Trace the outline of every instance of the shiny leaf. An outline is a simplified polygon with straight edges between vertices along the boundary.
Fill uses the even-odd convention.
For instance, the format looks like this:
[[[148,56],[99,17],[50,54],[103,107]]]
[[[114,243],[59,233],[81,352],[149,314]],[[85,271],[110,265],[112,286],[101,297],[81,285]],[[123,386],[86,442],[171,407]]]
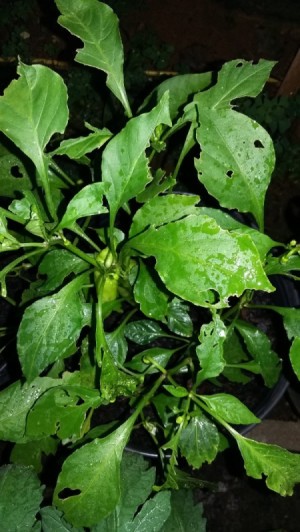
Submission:
[[[106,213],[109,212],[102,202],[103,198],[103,194],[105,194],[108,189],[107,184],[101,183],[93,183],[82,188],[77,194],[75,194],[69,203],[65,212],[57,228],[72,227],[76,220],[82,217]]]
[[[42,298],[36,301],[25,310],[18,332],[17,338],[17,342],[19,357],[25,377],[30,381],[36,377],[52,363],[75,352],[76,348],[76,342],[79,337],[80,333],[85,321],[85,313],[82,299],[78,293],[85,281],[85,277],[81,276],[76,278],[54,295]]]
[[[85,155],[99,148],[105,144],[110,138],[112,134],[108,129],[104,128],[101,130],[97,130],[84,137],[73,138],[67,139],[62,141],[59,146],[51,155],[65,155],[72,159],[79,159]]]
[[[37,476],[33,469],[29,467],[18,465],[7,465],[0,468],[0,520],[2,530],[6,532],[30,532],[36,520],[36,514],[38,513],[42,499],[42,493],[43,489]]]
[[[128,121],[124,129],[113,138],[108,144],[103,152],[102,163],[102,181],[111,185],[106,195],[110,207],[111,215],[111,219],[113,222],[117,212],[120,207],[143,191],[148,182],[152,179],[147,159],[145,154],[145,150],[149,145],[151,136],[157,126],[162,123],[170,125],[170,120],[168,108],[168,95],[166,94],[155,108],[147,114],[143,114]]]
[[[122,103],[128,115],[131,114],[127,97],[124,85],[123,70],[123,48],[120,35],[118,18],[109,6],[96,0],[55,0],[56,4],[62,15],[58,19],[59,24],[70,31],[74,35],[80,38],[83,42],[84,46],[78,50],[75,59],[78,62],[104,71],[107,75],[107,86]]]
[[[242,235],[222,230],[213,219],[206,216],[198,216],[190,215],[183,219],[155,228],[151,227],[143,233],[133,238],[129,243],[132,249],[131,254],[135,250],[148,256],[154,256],[156,260],[156,269],[168,289],[180,297],[198,305],[205,306],[216,304],[220,306],[228,306],[228,297],[241,295],[245,289],[261,289],[267,291],[273,291],[274,289],[265,275],[257,250],[248,235]]]
[[[244,461],[246,471],[248,475],[256,479],[261,479],[265,475],[268,488],[284,496],[293,494],[293,488],[296,483],[300,483],[300,455],[292,453],[278,446],[264,443],[260,443],[244,437],[235,433],[234,436],[235,437]]]
[[[101,439],[96,439],[72,453],[65,461],[59,475],[54,494],[54,502],[58,508],[63,511],[67,520],[75,526],[91,527],[114,510],[120,499],[121,493],[120,468],[123,451],[133,427],[134,420],[130,418],[109,436]],[[68,495],[63,495],[66,489],[71,490]]]
[[[140,305],[141,311],[148,317],[165,322],[166,320],[166,315],[168,311],[168,305],[169,295],[156,272],[152,270],[149,266],[142,261],[140,261],[138,275],[134,287],[134,295],[135,299]]]
[[[127,324],[125,330],[125,334],[127,338],[136,343],[142,345],[148,344],[157,339],[168,335],[163,330],[158,323],[150,320],[137,320]]]
[[[186,459],[190,466],[196,468],[200,468],[204,462],[211,463],[215,458],[219,449],[219,435],[216,425],[203,415],[199,414],[196,416],[191,418],[186,427],[182,430],[180,435],[179,446],[181,453]]]
[[[222,393],[218,394],[210,395],[204,395],[200,396],[205,403],[208,408],[210,413],[217,418],[219,418],[229,423],[236,424],[248,424],[261,422],[240,400],[233,396],[228,394]]]
[[[277,354],[273,351],[270,339],[266,335],[264,332],[249,323],[244,322],[241,320],[235,321],[235,326],[241,335],[249,352],[259,367],[266,386],[271,387],[275,385],[279,377],[281,369],[281,362]]]
[[[197,383],[199,384],[204,380],[209,378],[216,377],[222,372],[226,364],[223,354],[223,345],[227,335],[227,328],[217,314],[210,323],[202,325],[199,338],[201,344],[196,348],[196,352],[201,368],[197,376]]]

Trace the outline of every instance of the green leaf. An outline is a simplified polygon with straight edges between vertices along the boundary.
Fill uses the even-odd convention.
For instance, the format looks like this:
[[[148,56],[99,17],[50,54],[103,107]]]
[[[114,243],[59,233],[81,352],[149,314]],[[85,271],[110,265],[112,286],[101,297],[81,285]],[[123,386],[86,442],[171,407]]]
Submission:
[[[215,458],[219,450],[219,435],[217,427],[206,417],[202,414],[198,412],[197,416],[192,417],[185,428],[181,432],[179,442],[179,446],[181,453],[186,459],[190,466],[198,469],[206,462],[211,463]]]
[[[270,309],[273,310],[282,316],[283,320],[283,324],[289,340],[292,340],[293,338],[300,337],[300,309],[296,308],[288,307],[290,308],[275,306],[270,306]]]
[[[44,255],[38,267],[38,275],[39,279],[31,284],[29,289],[24,291],[22,295],[22,303],[26,302],[31,299],[37,297],[42,297],[58,288],[69,275],[82,273],[88,266],[85,261],[67,250],[63,249],[52,249]]]
[[[297,255],[291,255],[286,262],[282,260],[282,257],[276,257],[270,256],[265,267],[265,272],[266,270],[267,275],[277,275],[275,274],[284,275],[290,275],[292,278],[294,270],[296,272],[300,271],[300,257]]]
[[[231,395],[223,393],[211,395],[204,395],[198,396],[204,401],[212,416],[220,419],[226,422],[234,424],[246,424],[258,423],[261,421],[238,399]]]
[[[128,244],[132,249],[131,253],[139,252],[149,256],[154,256],[156,260],[156,269],[167,288],[178,296],[200,306],[208,306],[215,304],[220,307],[227,306],[229,296],[239,296],[247,289],[261,289],[269,292],[274,290],[266,276],[259,258],[258,252],[248,235],[242,235],[222,230],[213,219],[206,216],[191,215],[184,218],[157,228],[151,227],[139,236],[135,236]]]
[[[22,190],[23,191],[32,189],[32,185],[30,177],[28,173],[28,169],[25,167],[24,162],[17,153],[13,153],[2,145],[0,145],[0,184],[1,196],[13,198]]]
[[[270,75],[270,73],[276,62],[260,59],[256,65],[251,61],[237,59],[224,64],[218,76],[218,83],[198,96],[199,100],[204,102],[208,105],[219,110],[227,108],[232,100],[244,97],[256,97],[262,90]]]
[[[188,337],[192,336],[193,332],[193,323],[189,313],[189,307],[181,300],[175,297],[168,305],[168,327],[172,332],[181,336]]]
[[[111,140],[106,147],[103,153],[102,162],[102,178],[103,182],[112,184],[106,195],[111,213],[111,221],[114,221],[116,214],[120,207],[143,191],[147,184],[152,178],[145,153],[145,149],[149,146],[150,139],[157,125],[162,123],[170,125],[170,120],[168,108],[168,94],[166,94],[155,108],[147,114],[143,114],[128,121],[124,129]]]
[[[207,73],[193,74],[185,74],[176,76],[165,80],[161,83],[153,90],[140,107],[139,111],[158,103],[164,94],[169,90],[170,100],[170,115],[172,120],[175,118],[181,106],[183,106],[191,95],[207,88],[212,83],[212,72]]]
[[[119,29],[119,22],[117,17],[109,6],[96,0],[55,0],[58,8],[62,14],[58,19],[58,23],[83,41],[84,47],[78,50],[75,59],[78,62],[104,71],[107,75],[107,86],[120,101],[124,107],[128,116],[131,116],[130,108],[124,85],[123,70],[123,60],[124,62],[123,49]]]
[[[63,517],[63,513],[58,510],[54,507],[47,506],[40,509],[40,513],[42,521],[42,528],[43,532],[84,532],[84,529],[82,528],[73,527],[71,524],[67,523]]]
[[[32,439],[56,434],[61,440],[68,439],[75,441],[82,437],[84,430],[84,425],[88,412],[101,404],[99,393],[96,389],[91,389],[78,386],[64,385],[57,388],[53,388],[45,392],[36,402],[31,409],[27,417],[26,436]]]
[[[37,473],[41,472],[43,467],[42,460],[43,456],[51,454],[53,455],[56,453],[58,441],[51,437],[47,437],[42,439],[28,442],[26,443],[18,443],[14,446],[10,456],[11,463],[27,466],[32,466]]]
[[[160,370],[156,366],[151,364],[151,359],[153,359],[159,366],[164,367],[167,365],[171,357],[178,349],[168,349],[161,347],[154,347],[145,350],[138,354],[133,357],[130,361],[126,363],[126,367],[130,368],[132,370],[137,372],[151,374],[156,373]]]
[[[124,334],[124,330],[125,324],[121,324],[119,327],[110,333],[106,333],[105,336],[109,349],[113,357],[116,364],[121,365],[125,362],[128,350],[128,345]]]
[[[222,373],[226,363],[223,354],[223,345],[227,335],[227,328],[217,314],[210,323],[202,325],[199,338],[201,344],[196,347],[196,352],[201,368],[197,376],[197,381],[198,385],[204,380],[209,378],[216,377]]]
[[[171,394],[173,396],[178,398],[187,397],[189,394],[188,390],[185,388],[181,386],[167,385],[162,386],[167,390],[167,392]]]
[[[271,387],[275,385],[279,377],[281,369],[281,361],[278,356],[273,350],[270,340],[264,332],[249,323],[244,322],[241,320],[235,321],[235,326],[245,342],[247,349],[259,366],[263,378],[266,386]]]
[[[169,194],[155,197],[145,203],[134,215],[129,234],[130,237],[140,234],[150,226],[158,227],[165,224],[178,220],[188,215],[198,213],[200,209],[195,209],[196,204],[200,202],[200,197],[195,195],[173,194]]]
[[[257,220],[259,227],[263,227],[264,198],[275,164],[275,155],[272,141],[268,133],[255,121],[233,110],[230,104],[231,100],[245,96],[256,96],[261,90],[268,77],[274,63],[261,60],[256,66],[249,62],[237,60],[225,64],[219,74],[218,82],[215,86],[196,96],[197,105],[201,127],[197,131],[197,139],[201,147],[201,156],[195,163],[200,181],[204,184],[210,194],[218,200],[221,206],[229,208],[236,208],[242,212],[251,212]],[[242,130],[244,135],[239,135]]]
[[[73,226],[77,219],[88,216],[102,214],[108,212],[107,208],[103,206],[102,202],[103,196],[109,188],[107,184],[103,183],[93,183],[86,186],[82,189],[71,199],[63,216],[57,228],[58,229],[69,227],[69,228]]]
[[[238,221],[231,216],[227,213],[218,209],[203,207],[200,208],[201,213],[205,214],[215,219],[219,226],[223,229],[229,230],[230,231],[234,230],[235,233],[248,234],[252,240],[256,247],[259,253],[261,260],[264,261],[267,255],[271,249],[279,245],[276,241],[272,240],[269,236],[247,225]]]
[[[268,488],[284,496],[293,494],[293,488],[296,483],[300,483],[300,455],[292,453],[278,446],[264,443],[260,443],[244,437],[235,432],[234,435],[243,458],[247,475],[256,479],[260,479],[266,476],[266,483]]]
[[[300,338],[296,337],[293,341],[290,349],[290,353],[289,354],[292,367],[298,379],[300,380]]]
[[[109,350],[105,350],[102,361],[101,372],[100,385],[101,397],[106,401],[112,402],[120,395],[131,397],[135,390],[139,382],[137,378],[126,373],[121,369],[118,366]]]
[[[63,133],[65,129],[68,119],[67,96],[67,90],[62,78],[52,70],[44,66],[39,65],[29,66],[20,63],[17,70],[20,77],[9,85],[0,99],[0,130],[8,137],[33,161],[39,172],[43,173],[44,163],[44,149],[54,133]]]
[[[2,252],[19,249],[20,245],[19,241],[12,235],[10,233],[7,227],[7,221],[3,213],[0,210],[0,252]],[[6,289],[2,289],[6,294]],[[4,278],[3,282],[4,284],[5,276]]]
[[[57,149],[53,151],[51,155],[65,155],[72,159],[76,160],[81,158],[88,153],[100,148],[102,146],[111,138],[112,134],[108,129],[104,128],[103,129],[94,131],[87,136],[83,137],[83,136],[76,138],[70,138],[62,141]]]
[[[24,196],[22,199],[17,199],[12,202],[9,207],[10,211],[18,216],[23,219],[26,224],[25,229],[35,235],[40,237],[44,239],[46,238],[46,233],[44,225],[44,221],[45,215],[42,211],[39,203],[37,199],[31,191],[26,190],[22,192]]]
[[[146,501],[142,508],[135,517],[132,523],[128,528],[128,532],[160,532],[162,527],[168,518],[171,512],[170,501],[170,497],[171,493],[167,491],[161,491],[154,496],[153,498]]]
[[[135,299],[140,305],[141,311],[147,316],[163,322],[166,322],[166,315],[168,311],[168,305],[169,295],[156,272],[141,260],[139,266],[138,275],[134,287],[134,295]]]
[[[124,448],[127,442],[135,420],[131,417],[110,435],[102,439],[96,439],[77,450],[66,459],[59,475],[54,494],[54,504],[63,511],[67,520],[75,526],[81,526],[88,527],[94,525],[113,511],[120,500],[121,493],[120,478],[120,467]],[[64,495],[65,489],[72,490],[68,495]]]
[[[19,465],[8,465],[0,467],[0,517],[1,527],[3,531],[7,532],[11,531],[16,532],[31,531],[36,521],[36,515],[39,510],[42,499],[42,488],[39,480],[32,468]]]
[[[163,330],[158,323],[150,320],[138,320],[129,323],[126,325],[125,332],[126,337],[132,341],[140,345],[144,345],[148,344],[157,339],[168,336]]]
[[[0,439],[14,442],[25,443],[29,439],[25,436],[26,422],[28,413],[40,396],[48,389],[59,385],[63,382],[58,379],[54,379],[47,377],[38,377],[32,382],[23,384],[18,380],[0,392]]]
[[[17,335],[17,344],[19,357],[23,372],[27,380],[31,381],[52,363],[73,353],[76,351],[76,342],[79,337],[82,328],[85,322],[85,313],[82,300],[78,292],[82,287],[86,280],[84,274],[76,278],[55,294],[51,296],[45,297],[36,301],[25,310]]]
[[[162,527],[161,532],[182,532],[189,531],[206,532],[206,520],[203,516],[203,508],[202,504],[194,504],[193,490],[182,490],[174,491],[171,492],[171,513],[168,519]]]
[[[120,500],[114,511],[106,518],[93,528],[91,532],[112,532],[124,530],[131,530],[132,521],[139,507],[143,504],[150,494],[155,480],[155,468],[149,468],[148,462],[140,455],[125,452],[121,464],[121,493]]]

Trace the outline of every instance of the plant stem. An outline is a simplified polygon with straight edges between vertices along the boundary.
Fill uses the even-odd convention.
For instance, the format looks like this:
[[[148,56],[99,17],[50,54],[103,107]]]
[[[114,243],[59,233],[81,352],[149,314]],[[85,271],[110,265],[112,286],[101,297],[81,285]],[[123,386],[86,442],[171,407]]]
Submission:
[[[80,258],[87,262],[96,267],[98,266],[96,260],[92,257],[78,248],[78,247],[73,244],[61,233],[61,235],[60,235],[62,239],[61,245],[62,245],[67,249]]]
[[[7,297],[7,293],[6,289],[5,280],[6,275],[11,271],[19,264],[25,260],[31,257],[41,253],[45,251],[43,250],[39,249],[25,254],[11,262],[5,267],[1,270],[0,275],[1,292],[1,296],[6,298]]]

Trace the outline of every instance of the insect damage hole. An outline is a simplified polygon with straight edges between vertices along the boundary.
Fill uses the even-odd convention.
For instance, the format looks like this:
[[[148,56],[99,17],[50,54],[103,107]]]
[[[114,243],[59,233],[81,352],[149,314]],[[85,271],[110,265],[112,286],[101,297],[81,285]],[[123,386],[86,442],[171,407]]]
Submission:
[[[17,165],[15,165],[11,167],[10,170],[11,175],[16,178],[22,178],[23,176],[22,171],[21,173],[19,166]]]
[[[226,172],[226,176],[231,179],[232,178],[234,173],[233,170],[229,170]]]
[[[257,148],[264,148],[264,146],[260,140],[258,139],[254,141],[254,146]]]
[[[63,500],[68,498],[72,496],[80,495],[82,490],[78,489],[64,488],[63,490],[58,493],[58,495],[59,499]]]

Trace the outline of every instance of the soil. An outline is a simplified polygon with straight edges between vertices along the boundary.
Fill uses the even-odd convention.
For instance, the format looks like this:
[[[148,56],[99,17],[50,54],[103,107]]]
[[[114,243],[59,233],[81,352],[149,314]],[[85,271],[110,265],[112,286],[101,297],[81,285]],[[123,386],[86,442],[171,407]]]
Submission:
[[[161,0],[135,0],[130,3],[120,0],[108,2],[120,13],[122,31],[128,53],[135,48],[138,36],[153,34],[163,71],[162,76],[168,71],[199,72],[218,67],[225,61],[238,58],[256,60],[263,58],[277,61],[269,87],[269,92],[275,95],[299,47],[300,37],[300,5],[298,0],[266,0],[259,2],[252,0]],[[203,502],[205,515],[207,519],[207,532],[298,532],[300,520],[300,486],[292,497],[283,498],[267,490],[263,481],[253,480],[246,477],[238,452],[232,450],[222,453],[214,464],[201,469],[201,478],[216,481],[216,492],[197,490],[194,498]],[[16,55],[16,49],[22,45],[22,59],[42,58],[52,61],[62,61],[70,57],[70,41],[64,32],[58,29],[55,23],[57,12],[46,3],[34,0],[28,1],[29,15],[17,17],[15,7],[20,9],[21,1],[9,2],[10,15],[2,19],[1,35],[2,39],[0,81],[0,91],[14,75],[15,65],[5,61],[5,57]],[[274,239],[285,240],[300,236],[300,183],[285,174],[271,185],[267,195],[266,226],[268,232]],[[285,395],[268,417],[296,422],[300,416]],[[154,70],[148,82],[156,83],[160,75],[157,57],[143,56],[140,48],[138,58],[142,63],[143,69]],[[64,69],[61,63],[57,68]]]

